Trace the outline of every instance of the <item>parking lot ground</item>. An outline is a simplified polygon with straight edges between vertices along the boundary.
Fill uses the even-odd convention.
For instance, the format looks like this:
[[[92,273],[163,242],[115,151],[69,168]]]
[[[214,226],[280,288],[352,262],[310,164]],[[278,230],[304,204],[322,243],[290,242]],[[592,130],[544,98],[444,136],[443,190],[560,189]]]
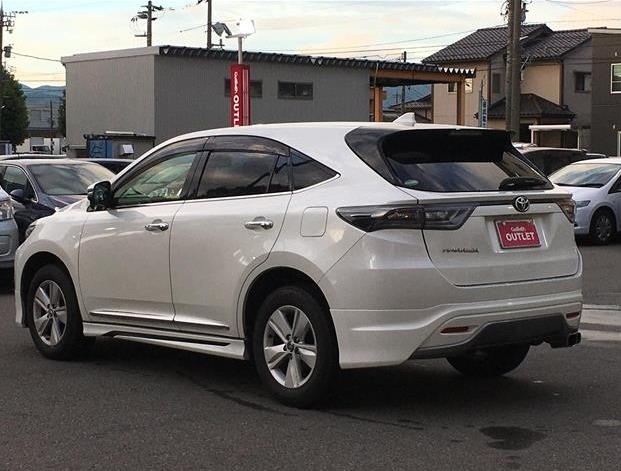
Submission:
[[[621,244],[605,247],[580,246],[585,262],[585,309],[582,327],[584,342],[570,349],[552,349],[545,345],[532,348],[524,364],[508,376],[493,380],[473,380],[459,375],[443,360],[412,361],[396,367],[343,372],[326,401],[315,410],[298,410],[277,404],[263,389],[250,363],[101,338],[88,358],[77,362],[55,362],[43,358],[34,348],[26,330],[15,327],[12,288],[6,284],[0,288],[0,470],[74,470],[145,469],[265,470],[284,469],[309,470],[593,470],[618,471],[621,454],[621,311],[615,309],[620,289],[617,259]]]

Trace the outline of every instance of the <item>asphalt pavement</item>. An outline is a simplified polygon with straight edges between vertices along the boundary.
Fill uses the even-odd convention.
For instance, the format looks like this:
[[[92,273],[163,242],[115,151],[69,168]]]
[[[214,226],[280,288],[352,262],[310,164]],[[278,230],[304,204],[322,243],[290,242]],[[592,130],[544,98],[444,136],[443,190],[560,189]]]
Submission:
[[[397,367],[343,372],[328,399],[316,410],[299,410],[282,406],[265,393],[250,363],[114,340],[99,339],[90,358],[79,362],[56,362],[44,359],[35,351],[27,331],[15,326],[12,290],[5,283],[0,292],[0,470],[108,470],[112,469],[297,470],[621,470],[621,309],[621,242],[608,247],[580,246],[584,257],[586,310],[583,319],[584,343],[569,349],[552,349],[545,345],[533,348],[523,365],[511,374],[496,380],[472,380],[459,375],[443,360],[412,361]]]

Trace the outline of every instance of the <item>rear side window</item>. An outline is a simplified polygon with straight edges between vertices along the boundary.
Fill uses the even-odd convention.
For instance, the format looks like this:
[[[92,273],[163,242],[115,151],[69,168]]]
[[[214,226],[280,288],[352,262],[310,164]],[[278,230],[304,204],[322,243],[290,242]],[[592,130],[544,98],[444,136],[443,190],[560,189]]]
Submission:
[[[337,175],[335,172],[310,158],[296,151],[291,151],[291,158],[293,181],[293,186],[295,190],[305,188],[322,182],[331,179]]]
[[[541,180],[542,176],[524,160],[517,155],[510,142],[507,134],[503,132],[462,129],[456,130],[409,130],[405,131],[383,130],[372,130],[360,128],[349,133],[346,137],[346,141],[350,147],[363,161],[386,179],[395,185],[417,190],[435,192],[471,192],[498,191],[501,183],[508,178],[523,177],[530,177]],[[544,186],[551,189],[552,185],[546,182]],[[368,140],[375,140],[372,145]]]
[[[200,181],[197,195],[198,199],[251,195],[267,193],[272,179],[274,188],[289,185],[282,180],[287,177],[286,166],[279,168],[274,180],[273,175],[276,168],[277,155],[264,153],[236,151],[215,151],[210,154]]]

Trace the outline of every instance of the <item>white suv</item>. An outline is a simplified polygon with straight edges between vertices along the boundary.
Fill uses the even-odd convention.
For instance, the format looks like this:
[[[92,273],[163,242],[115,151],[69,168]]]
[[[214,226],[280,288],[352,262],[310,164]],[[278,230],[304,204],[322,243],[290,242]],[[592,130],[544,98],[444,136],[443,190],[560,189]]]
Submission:
[[[445,358],[463,374],[494,376],[516,369],[532,346],[546,341],[554,347],[568,347],[580,341],[578,330],[582,306],[580,257],[573,238],[574,202],[526,163],[502,131],[427,125],[406,126],[365,123],[310,123],[253,126],[200,132],[177,137],[155,148],[109,182],[100,182],[90,189],[89,198],[34,223],[15,260],[17,323],[29,328],[36,347],[47,357],[66,360],[82,352],[99,335],[240,359],[254,359],[261,380],[282,402],[305,407],[321,397],[338,368],[356,368],[399,364],[411,358]]]

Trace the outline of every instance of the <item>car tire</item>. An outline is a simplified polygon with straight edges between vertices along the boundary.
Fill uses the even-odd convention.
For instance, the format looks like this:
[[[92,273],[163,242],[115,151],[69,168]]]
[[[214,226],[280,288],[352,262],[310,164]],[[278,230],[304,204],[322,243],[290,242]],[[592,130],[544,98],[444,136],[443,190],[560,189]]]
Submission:
[[[448,362],[458,371],[463,374],[468,376],[483,377],[496,377],[507,373],[517,368],[525,358],[529,350],[530,346],[526,344],[520,344],[518,345],[512,345],[480,349],[458,356],[447,358]]]
[[[604,245],[610,243],[616,231],[614,218],[608,210],[600,209],[596,211],[591,220],[589,234],[589,238],[592,243],[599,245]]]
[[[260,307],[254,324],[253,341],[253,351],[256,368],[261,381],[276,398],[287,405],[304,408],[313,405],[322,397],[330,385],[337,369],[338,349],[328,310],[306,288],[299,286],[285,286],[277,289],[268,295]]]
[[[94,337],[84,337],[82,321],[73,284],[69,276],[62,269],[55,265],[46,265],[36,272],[29,286],[26,299],[26,322],[35,345],[39,352],[48,358],[56,360],[70,360],[80,357],[86,353],[94,342]]]

